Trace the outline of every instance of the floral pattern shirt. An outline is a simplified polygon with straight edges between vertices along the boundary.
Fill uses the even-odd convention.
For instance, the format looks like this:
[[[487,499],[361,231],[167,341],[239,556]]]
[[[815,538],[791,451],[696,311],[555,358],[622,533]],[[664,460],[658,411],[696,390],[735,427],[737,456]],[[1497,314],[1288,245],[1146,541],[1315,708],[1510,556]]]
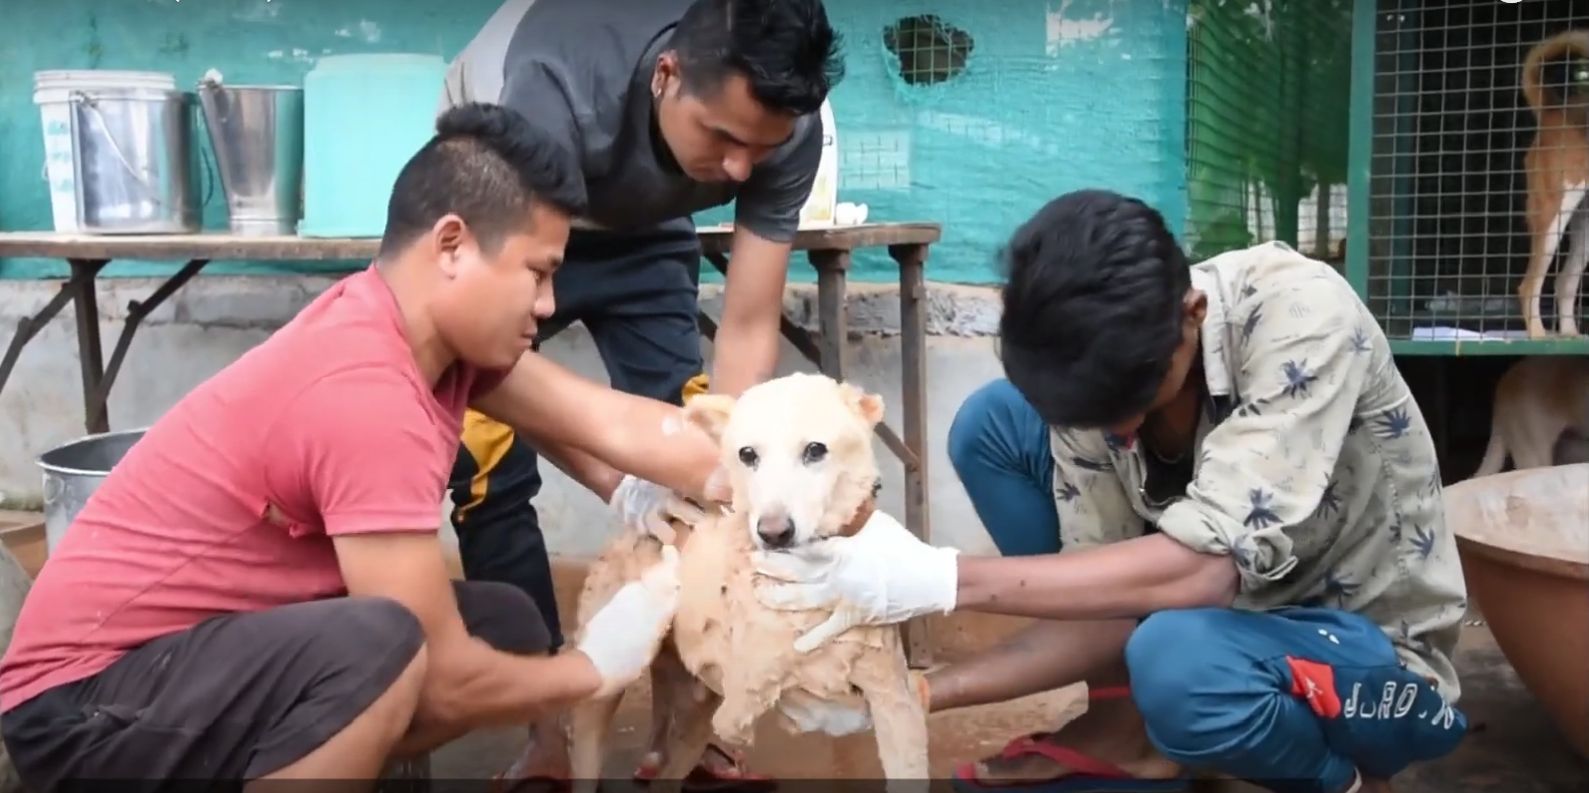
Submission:
[[[1195,467],[1184,495],[1163,500],[1147,496],[1143,446],[1099,430],[1051,430],[1062,549],[1070,551],[1143,536],[1152,526],[1196,551],[1232,556],[1241,576],[1236,608],[1263,610],[1291,606],[1324,606],[1363,614],[1385,630],[1408,669],[1435,681],[1444,696],[1454,703],[1460,690],[1451,659],[1466,606],[1466,589],[1453,535],[1444,521],[1440,477],[1430,430],[1392,358],[1387,338],[1352,288],[1335,270],[1275,242],[1217,256],[1193,268],[1192,284],[1207,295],[1208,313],[1202,325],[1202,361],[1209,398],[1194,447]]]

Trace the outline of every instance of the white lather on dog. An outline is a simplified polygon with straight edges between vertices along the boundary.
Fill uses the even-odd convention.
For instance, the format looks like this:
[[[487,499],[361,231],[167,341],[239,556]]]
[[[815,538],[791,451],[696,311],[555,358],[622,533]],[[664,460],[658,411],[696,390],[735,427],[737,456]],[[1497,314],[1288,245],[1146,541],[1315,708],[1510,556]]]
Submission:
[[[893,627],[864,627],[838,633],[808,652],[795,651],[796,639],[829,619],[828,611],[778,612],[760,605],[753,592],[752,552],[794,548],[826,538],[864,531],[868,523],[893,519],[872,509],[879,476],[871,436],[885,409],[879,397],[819,375],[795,374],[754,386],[737,400],[719,395],[696,396],[685,408],[686,419],[720,443],[732,506],[691,528],[676,524],[682,590],[673,629],[653,666],[651,678],[672,710],[665,752],[668,762],[658,777],[676,784],[694,765],[713,736],[734,745],[749,745],[760,717],[776,710],[786,730],[844,734],[873,723],[884,775],[891,780],[926,781],[928,774],[928,740],[921,679],[908,671],[899,632]],[[610,542],[590,571],[578,607],[580,626],[624,584],[658,561],[663,543],[652,537],[631,532]],[[588,791],[599,777],[607,734],[621,695],[580,705],[573,714],[572,751],[574,778]]]

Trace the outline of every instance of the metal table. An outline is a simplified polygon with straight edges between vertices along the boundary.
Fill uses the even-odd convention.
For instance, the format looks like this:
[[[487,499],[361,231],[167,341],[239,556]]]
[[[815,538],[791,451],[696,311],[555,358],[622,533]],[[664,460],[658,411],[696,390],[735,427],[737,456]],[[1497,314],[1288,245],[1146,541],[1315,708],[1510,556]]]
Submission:
[[[378,238],[332,239],[292,237],[242,237],[225,234],[110,236],[34,232],[0,232],[0,258],[59,258],[70,264],[70,276],[41,311],[21,321],[0,363],[0,391],[4,388],[24,347],[70,303],[74,305],[87,432],[96,433],[109,431],[107,400],[140,322],[213,261],[333,261],[373,259],[379,246]],[[845,344],[848,335],[846,288],[853,250],[884,246],[899,267],[902,369],[903,433],[883,422],[876,428],[881,441],[904,464],[904,525],[923,540],[930,537],[926,491],[926,303],[924,269],[929,246],[941,238],[941,226],[925,223],[875,224],[799,231],[794,241],[794,249],[804,251],[818,275],[818,332],[815,338],[785,315],[782,321],[782,335],[825,374],[840,380],[846,375]],[[103,358],[95,280],[106,265],[120,259],[187,262],[144,299],[129,302],[125,322],[107,364]],[[720,226],[699,229],[704,256],[719,271],[727,273],[732,227]],[[931,656],[924,622],[916,621],[905,628],[907,651],[912,665],[927,666]],[[715,338],[717,324],[702,311],[698,319],[704,336]]]

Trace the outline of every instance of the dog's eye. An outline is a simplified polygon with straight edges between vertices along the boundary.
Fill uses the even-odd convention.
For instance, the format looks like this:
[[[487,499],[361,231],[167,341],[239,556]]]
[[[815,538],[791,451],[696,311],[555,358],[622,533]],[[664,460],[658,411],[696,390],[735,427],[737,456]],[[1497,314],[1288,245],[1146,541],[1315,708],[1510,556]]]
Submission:
[[[759,456],[754,448],[746,446],[738,450],[738,457],[741,463],[750,468],[755,468],[759,461]]]
[[[812,442],[807,445],[803,452],[803,462],[808,465],[817,463],[824,459],[828,453],[828,449],[824,444],[817,442]]]

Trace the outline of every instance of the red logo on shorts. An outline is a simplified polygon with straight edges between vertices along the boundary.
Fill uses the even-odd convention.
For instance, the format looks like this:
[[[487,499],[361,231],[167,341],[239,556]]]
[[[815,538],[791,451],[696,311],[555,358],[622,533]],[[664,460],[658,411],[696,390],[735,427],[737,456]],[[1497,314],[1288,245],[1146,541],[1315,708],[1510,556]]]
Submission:
[[[1333,669],[1329,665],[1287,656],[1286,661],[1293,678],[1291,690],[1292,695],[1304,700],[1315,714],[1323,718],[1329,719],[1338,717],[1342,711],[1342,704],[1335,689]]]

